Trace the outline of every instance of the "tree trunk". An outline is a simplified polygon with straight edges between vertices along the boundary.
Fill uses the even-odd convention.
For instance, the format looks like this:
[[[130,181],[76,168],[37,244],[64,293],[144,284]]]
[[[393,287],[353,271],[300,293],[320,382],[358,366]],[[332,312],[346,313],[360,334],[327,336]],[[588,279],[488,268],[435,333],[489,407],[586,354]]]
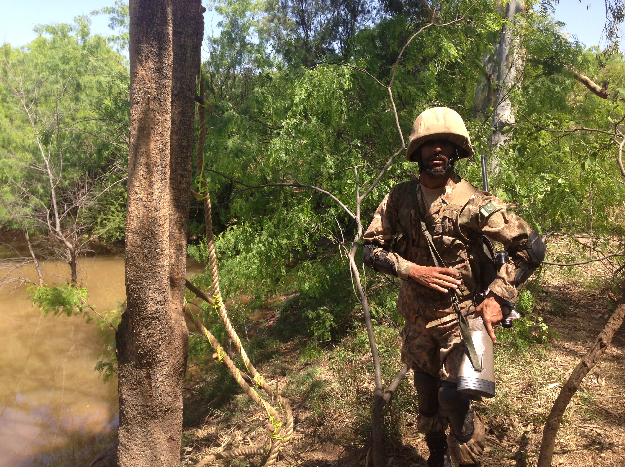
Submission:
[[[70,267],[71,275],[71,283],[76,286],[78,283],[78,255],[76,249],[76,245],[74,244],[70,247],[68,247],[67,253],[69,257],[69,261],[68,262]]]
[[[24,228],[24,233],[28,248],[32,259],[33,259],[33,263],[38,276],[38,281],[39,287],[43,287],[44,285],[42,270],[39,262],[33,250],[28,231],[28,229]]]
[[[518,42],[513,36],[512,30],[507,23],[502,29],[499,41],[495,46],[494,53],[486,57],[483,62],[486,72],[483,82],[477,86],[475,96],[475,104],[473,110],[473,116],[478,117],[487,113],[492,109],[492,130],[489,144],[491,152],[490,170],[495,173],[498,171],[498,162],[493,153],[506,140],[507,135],[503,130],[516,122],[509,95],[515,85],[523,67],[523,55],[519,49]],[[515,23],[515,15],[524,10],[525,6],[521,1],[511,0],[500,14],[511,23]]]
[[[501,33],[496,58],[498,68],[495,106],[493,118],[493,128],[491,138],[491,146],[493,151],[506,140],[506,135],[503,131],[505,127],[509,126],[515,123],[515,119],[509,95],[516,82],[517,78],[523,67],[522,55],[518,49],[518,42],[513,36],[513,31],[505,24]],[[515,15],[524,10],[524,4],[517,0],[512,0],[506,5],[505,14],[505,18],[511,23],[515,23]]]
[[[186,244],[191,176],[195,90],[203,28],[201,0],[130,0],[130,73],[131,77],[130,140],[126,242],[126,276],[127,310],[123,315],[116,336],[118,355],[120,417],[118,462],[120,466],[180,466],[182,419],[182,384],[185,372],[188,347],[188,333],[182,312],[186,263]]]

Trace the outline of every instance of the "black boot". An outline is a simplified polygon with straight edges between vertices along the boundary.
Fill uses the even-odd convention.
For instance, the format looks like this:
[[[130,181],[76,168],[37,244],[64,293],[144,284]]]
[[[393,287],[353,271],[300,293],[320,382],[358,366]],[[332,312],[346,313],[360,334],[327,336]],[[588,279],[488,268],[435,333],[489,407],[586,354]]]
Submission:
[[[427,467],[452,467],[447,450],[447,438],[445,433],[437,433],[435,434],[430,434],[426,435],[426,441],[430,454],[427,463]]]

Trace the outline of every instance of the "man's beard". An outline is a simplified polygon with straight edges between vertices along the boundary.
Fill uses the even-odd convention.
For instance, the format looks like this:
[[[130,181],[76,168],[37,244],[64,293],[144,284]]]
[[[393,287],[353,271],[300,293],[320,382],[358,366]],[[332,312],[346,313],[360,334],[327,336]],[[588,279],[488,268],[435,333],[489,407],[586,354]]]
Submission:
[[[437,178],[441,177],[446,177],[453,168],[455,161],[451,160],[447,162],[444,166],[440,166],[432,168],[425,168],[421,162],[421,160],[419,160],[420,173],[424,173],[432,177]]]

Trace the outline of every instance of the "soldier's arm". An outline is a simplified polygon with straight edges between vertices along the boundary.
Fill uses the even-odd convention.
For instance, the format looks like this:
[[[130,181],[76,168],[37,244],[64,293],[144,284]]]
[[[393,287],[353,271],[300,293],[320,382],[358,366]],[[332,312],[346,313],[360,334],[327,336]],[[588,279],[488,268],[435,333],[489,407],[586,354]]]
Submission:
[[[373,220],[369,226],[363,237],[363,261],[365,265],[377,271],[392,275],[398,277],[407,276],[410,269],[411,263],[403,258],[397,253],[391,251],[391,245],[394,240],[397,233],[397,210],[394,201],[394,191],[392,190],[384,199],[376,210]]]
[[[500,270],[497,277],[489,286],[490,290],[500,298],[507,301],[516,302],[518,297],[518,287],[527,280],[532,273],[539,267],[545,256],[545,245],[538,233],[532,230],[526,222],[514,213],[507,210],[504,202],[493,196],[478,192],[470,206],[469,213],[462,212],[461,216],[471,215],[470,223],[471,228],[493,240],[502,243],[509,256],[509,260]]]
[[[392,251],[391,246],[393,240],[402,245],[397,228],[397,211],[395,203],[396,190],[392,190],[383,201],[377,209],[372,222],[364,235],[363,262],[374,270],[393,275],[403,280],[410,280],[447,294],[449,289],[458,287],[461,283],[458,272],[452,269],[417,265],[405,259],[400,252]],[[398,250],[403,249],[400,244]]]

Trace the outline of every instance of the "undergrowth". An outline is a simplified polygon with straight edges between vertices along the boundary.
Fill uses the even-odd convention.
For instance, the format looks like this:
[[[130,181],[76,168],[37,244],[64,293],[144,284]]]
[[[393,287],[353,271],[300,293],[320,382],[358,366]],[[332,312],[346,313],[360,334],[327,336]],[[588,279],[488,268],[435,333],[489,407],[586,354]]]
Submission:
[[[271,311],[273,317],[260,327],[264,330],[250,334],[244,343],[265,377],[282,388],[283,393],[297,407],[296,425],[302,434],[300,444],[294,439],[291,455],[296,457],[310,450],[310,444],[320,445],[328,441],[341,446],[346,452],[360,452],[370,444],[372,395],[374,388],[374,374],[367,333],[362,318],[362,310],[347,279],[340,282],[336,275],[337,287],[327,297],[320,293],[285,290],[278,291],[279,298],[233,304],[232,309],[242,317],[234,320],[242,333],[256,307]],[[566,320],[571,312],[571,304],[546,292],[542,287],[553,278],[552,270],[547,277],[540,271],[520,293],[516,306],[521,316],[511,329],[498,329],[495,349],[496,397],[478,402],[478,411],[489,428],[489,433],[504,443],[510,442],[517,446],[514,453],[501,452],[493,457],[510,459],[527,464],[530,440],[539,434],[570,369],[552,360],[553,346],[563,338],[547,324],[552,319]],[[389,383],[401,367],[400,356],[402,317],[397,313],[396,304],[400,281],[369,272],[365,278],[385,386]],[[207,378],[202,400],[214,408],[204,419],[236,431],[236,420],[240,423],[252,416],[262,417],[257,408],[238,402],[243,397],[232,383],[232,378],[206,357],[206,349],[199,344],[192,344],[191,361],[201,363],[200,375],[217,372]],[[410,373],[402,381],[384,412],[384,445],[387,450],[400,450],[422,438],[416,431],[417,400]],[[564,416],[561,429],[568,434],[579,421],[596,422],[599,413],[596,398],[592,390],[583,386],[574,397]],[[604,290],[609,284],[580,280],[579,290]],[[187,446],[205,446],[209,438],[198,435],[189,439]],[[205,308],[207,319],[218,334],[221,329],[210,309]],[[206,426],[187,418],[189,433],[193,432],[193,426]],[[344,465],[361,465],[365,455],[361,453],[358,462],[345,461]],[[416,465],[421,465],[416,451],[411,451]],[[258,464],[239,460],[237,465],[253,466]],[[570,281],[570,273],[557,276],[562,280]],[[244,410],[237,416],[232,415],[233,410]],[[228,385],[216,382],[229,380]]]

